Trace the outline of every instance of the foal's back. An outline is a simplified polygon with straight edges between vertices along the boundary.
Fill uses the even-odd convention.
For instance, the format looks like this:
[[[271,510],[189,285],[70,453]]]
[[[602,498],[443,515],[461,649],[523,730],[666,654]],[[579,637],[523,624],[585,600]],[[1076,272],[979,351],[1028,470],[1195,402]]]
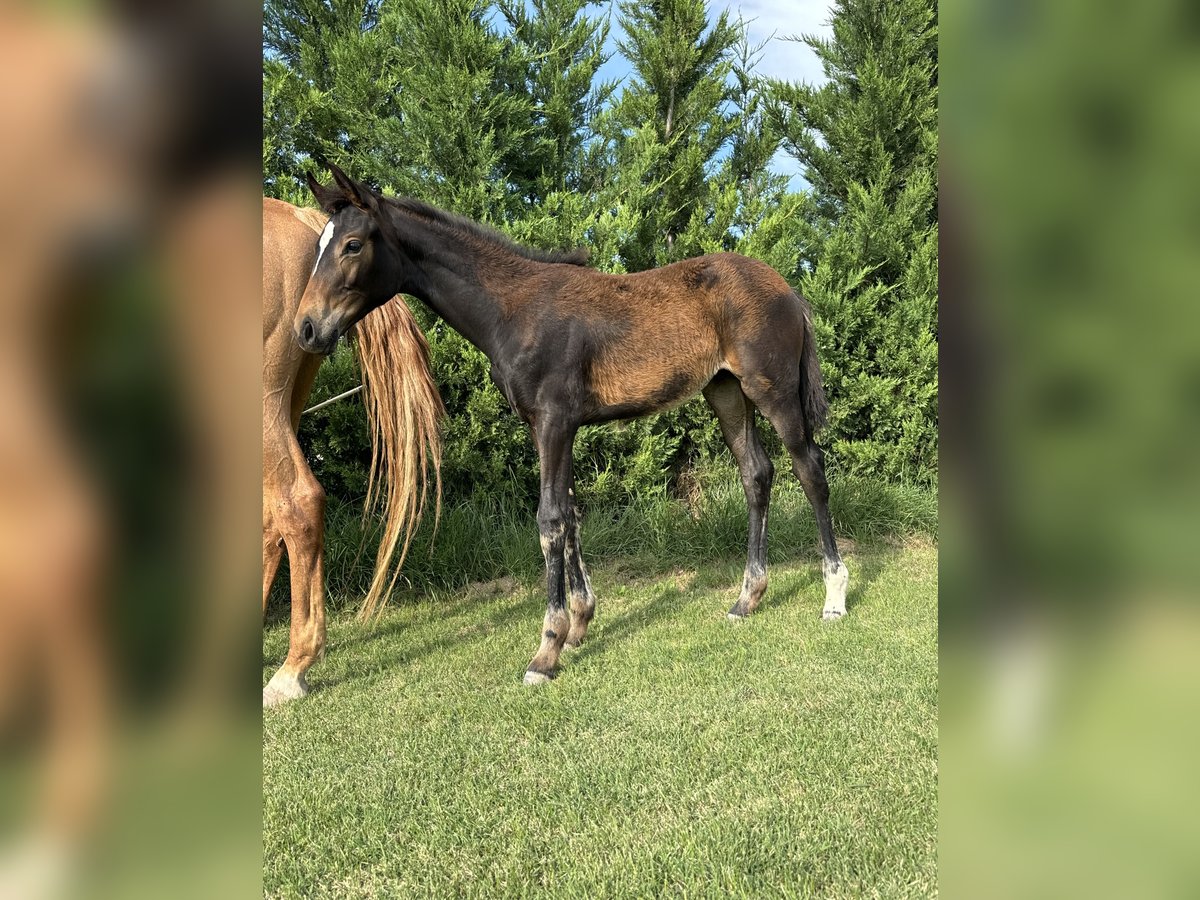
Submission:
[[[695,395],[721,370],[758,383],[798,377],[798,366],[804,338],[804,303],[778,273],[759,260],[731,253],[718,253],[687,260],[656,269],[629,275],[610,275],[583,268],[554,267],[563,284],[549,303],[554,319],[581,323],[595,338],[586,359],[591,387],[601,408],[627,416],[668,408]]]

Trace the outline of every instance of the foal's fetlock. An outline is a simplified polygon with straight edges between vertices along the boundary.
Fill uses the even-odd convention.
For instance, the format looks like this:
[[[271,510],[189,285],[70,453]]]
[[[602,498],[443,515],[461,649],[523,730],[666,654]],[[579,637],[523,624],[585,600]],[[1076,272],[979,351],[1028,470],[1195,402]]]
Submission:
[[[767,576],[765,571],[749,571],[745,572],[741,593],[738,600],[728,612],[728,618],[732,620],[744,619],[753,613],[759,606],[767,588]]]
[[[594,604],[590,605],[582,604],[577,605],[573,603],[571,614],[571,625],[564,644],[564,650],[570,650],[577,649],[585,640],[590,622],[594,615]]]
[[[548,611],[544,621],[541,643],[538,651],[527,668],[524,678],[525,685],[538,685],[546,683],[554,678],[557,672],[559,657],[571,626],[570,618],[564,609]]]

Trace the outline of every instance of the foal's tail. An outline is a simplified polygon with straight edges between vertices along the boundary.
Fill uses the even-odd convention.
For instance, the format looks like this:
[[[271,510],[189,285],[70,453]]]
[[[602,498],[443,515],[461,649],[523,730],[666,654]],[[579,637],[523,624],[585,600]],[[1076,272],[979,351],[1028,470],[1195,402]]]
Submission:
[[[817,352],[810,305],[801,295],[796,294],[801,304],[803,312],[803,341],[800,360],[800,397],[810,440],[827,422],[828,407]]]
[[[429,469],[434,477],[435,523],[440,514],[441,485],[440,474],[441,450],[440,420],[445,411],[430,369],[428,344],[404,301],[397,296],[363,318],[356,326],[356,348],[365,389],[364,395],[372,441],[372,454],[364,516],[382,506],[386,517],[370,587],[359,612],[360,619],[370,619],[390,595],[427,503]]]

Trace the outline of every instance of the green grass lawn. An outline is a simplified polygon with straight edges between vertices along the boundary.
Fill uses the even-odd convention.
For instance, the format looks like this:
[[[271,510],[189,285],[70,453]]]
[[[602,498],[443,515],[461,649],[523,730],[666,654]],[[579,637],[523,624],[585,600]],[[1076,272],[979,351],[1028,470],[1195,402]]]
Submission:
[[[867,544],[845,553],[853,577],[848,618],[822,623],[823,589],[816,559],[773,564],[769,593],[757,615],[742,624],[725,620],[741,577],[740,563],[730,560],[647,578],[611,562],[593,567],[599,606],[586,646],[566,657],[557,681],[538,690],[521,686],[523,669],[536,646],[545,600],[540,582],[488,584],[391,609],[374,629],[360,627],[343,614],[330,624],[328,656],[311,674],[312,696],[264,715],[264,890],[269,897],[646,896],[929,896],[936,893],[937,785],[937,549],[927,538],[900,545]],[[263,683],[286,652],[286,626],[272,625],[264,639]]]

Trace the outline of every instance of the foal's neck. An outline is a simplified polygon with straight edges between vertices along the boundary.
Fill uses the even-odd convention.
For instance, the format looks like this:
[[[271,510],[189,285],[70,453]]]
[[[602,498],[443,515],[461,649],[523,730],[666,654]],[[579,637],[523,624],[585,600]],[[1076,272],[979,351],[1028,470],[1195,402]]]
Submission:
[[[392,219],[409,260],[401,292],[417,297],[465,338],[494,361],[503,339],[503,324],[515,293],[509,286],[530,274],[528,270],[538,264],[519,257],[500,247],[489,247],[471,239],[455,240],[440,226],[398,210],[393,213]]]

